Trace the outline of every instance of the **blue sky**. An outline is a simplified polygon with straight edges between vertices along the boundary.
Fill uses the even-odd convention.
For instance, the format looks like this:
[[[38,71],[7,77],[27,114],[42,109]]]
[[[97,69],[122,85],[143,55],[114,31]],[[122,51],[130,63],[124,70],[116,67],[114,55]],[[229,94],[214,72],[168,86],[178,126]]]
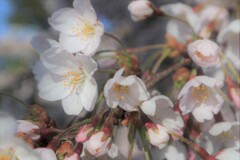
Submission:
[[[9,17],[11,14],[13,10],[13,8],[11,4],[11,1],[9,0],[0,0],[0,38],[4,37],[4,36],[9,30],[9,25],[8,21]]]

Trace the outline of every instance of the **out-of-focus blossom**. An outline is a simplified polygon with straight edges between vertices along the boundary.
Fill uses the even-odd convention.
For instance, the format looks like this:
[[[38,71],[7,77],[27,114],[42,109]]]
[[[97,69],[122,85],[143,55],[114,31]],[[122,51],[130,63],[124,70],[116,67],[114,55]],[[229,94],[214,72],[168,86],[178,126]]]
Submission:
[[[240,37],[239,36],[240,32],[240,28],[239,23],[240,25],[240,19],[235,19],[237,20],[233,20],[228,26],[221,30],[217,37],[217,41],[222,44],[226,44],[226,49],[225,47],[224,52],[227,56],[232,62],[237,69],[240,70],[239,55],[240,46],[239,48]]]
[[[226,8],[224,8],[214,5],[204,5],[199,13],[198,12],[200,19],[200,25],[199,30],[198,32],[200,36],[204,38],[208,38],[210,37],[212,32],[217,31],[224,29],[228,23],[229,19],[229,14]]]
[[[225,149],[221,151],[219,151],[221,152],[217,154],[216,159],[219,160],[228,160],[226,159],[233,160],[239,160],[240,156],[240,154],[239,150],[238,150],[234,148],[228,148],[226,149]]]
[[[87,124],[81,127],[80,128],[75,139],[76,141],[82,143],[89,139],[89,134],[93,129],[92,125],[91,124]]]
[[[35,152],[40,155],[40,160],[57,160],[57,159],[56,155],[52,149],[46,148],[38,148],[34,149]]]
[[[236,148],[240,148],[240,143],[239,139],[240,133],[239,135],[240,123],[238,122],[220,122],[215,124],[214,124],[209,131],[209,134],[213,136],[218,137],[218,141],[221,141],[224,145],[225,148],[235,147]]]
[[[89,140],[87,142],[87,147],[86,147],[89,152],[96,157],[99,157],[107,153],[111,147],[111,137],[109,137],[109,135],[102,131],[97,132],[93,133]]]
[[[95,11],[92,6],[90,0],[74,0],[73,3],[73,7],[75,8],[64,8],[57,11],[53,13],[49,20],[48,20],[50,25],[55,29],[59,31],[60,31],[60,35],[59,40],[60,44],[70,53],[81,52],[87,55],[91,56],[94,54],[100,43],[101,37],[103,34],[104,29],[102,23],[97,20],[97,17]]]
[[[183,119],[182,118],[179,114],[174,112],[171,108],[173,107],[173,104],[170,99],[165,96],[159,95],[160,96],[156,96],[142,103],[140,107],[145,114],[149,116],[149,117],[154,123],[159,124],[163,126],[169,131],[181,132],[181,130],[184,125]]]
[[[154,149],[154,147],[151,151],[153,158],[153,159],[160,160],[186,160],[187,158],[187,152],[186,148],[183,144],[178,141],[173,141],[171,142],[167,145],[167,146],[160,150],[158,149]]]
[[[70,156],[66,155],[64,159],[65,160],[80,160],[80,156],[76,153],[71,154]]]
[[[123,77],[122,75],[124,71],[124,69],[119,69],[115,74],[113,78],[108,80],[104,88],[104,95],[106,99],[108,106],[114,108],[118,105],[122,108],[127,111],[133,111],[137,110],[137,106],[143,101],[148,99],[149,98],[149,94],[144,83],[141,79],[134,75],[129,76],[127,77]]]
[[[179,3],[175,3],[163,5],[160,6],[160,10],[164,12],[166,15],[170,15],[171,16],[176,17],[187,22],[191,27],[195,26],[194,28],[198,28],[197,24],[198,26],[199,22],[198,24],[199,16],[195,13],[194,13],[193,9],[189,6],[183,3],[177,2]]]
[[[143,20],[152,15],[153,13],[153,9],[149,6],[151,6],[151,2],[148,0],[136,0],[132,1],[128,6],[128,10],[131,12],[131,16],[134,21],[138,21]]]
[[[39,127],[31,122],[26,120],[18,120],[17,132],[22,132],[27,134],[34,140],[36,140],[40,138],[40,135],[39,135],[35,133],[34,134],[34,130],[40,129],[39,128]]]
[[[240,88],[234,87],[236,88],[230,88],[229,90],[229,94],[235,105],[240,109]]]
[[[28,146],[21,140],[16,138],[14,135],[16,133],[17,129],[17,124],[15,120],[10,116],[5,114],[2,112],[0,112],[0,128],[1,126],[0,133],[0,159],[3,160],[7,159],[8,160],[40,160],[40,157]]]
[[[213,114],[217,114],[219,112],[224,101],[220,94],[218,90],[223,85],[218,81],[210,77],[204,76],[198,76],[187,82],[180,92],[178,96],[178,98],[180,101],[180,105],[179,105],[181,110],[184,115],[190,112],[192,112],[193,115],[198,122],[204,122],[204,120],[209,120],[213,118]]]
[[[75,55],[70,54],[64,50],[59,46],[57,42],[50,41],[50,46],[41,53],[40,54],[41,61],[34,66],[33,71],[38,82],[39,96],[44,99],[50,101],[62,100],[62,105],[65,112],[69,115],[77,115],[81,112],[83,108],[88,111],[91,111],[94,107],[97,97],[98,93],[97,86],[95,79],[92,77],[97,69],[97,65],[95,61],[91,57],[78,53]]]
[[[146,123],[145,125],[147,129],[147,137],[149,138],[149,142],[153,145],[159,148],[160,149],[164,148],[168,143],[170,138],[169,134],[167,133],[167,129],[164,127],[160,125],[151,123]]]
[[[218,55],[220,50],[218,45],[214,42],[207,39],[202,39],[204,40],[197,40],[188,45],[188,48],[187,48],[189,56],[190,56],[195,63],[201,67],[208,67],[215,66],[219,63],[219,59]]]

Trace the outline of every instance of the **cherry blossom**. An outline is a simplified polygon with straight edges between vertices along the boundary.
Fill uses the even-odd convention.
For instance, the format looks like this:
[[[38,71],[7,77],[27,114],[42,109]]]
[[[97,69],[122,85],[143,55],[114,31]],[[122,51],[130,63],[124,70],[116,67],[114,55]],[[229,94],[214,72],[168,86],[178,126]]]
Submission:
[[[239,25],[240,21],[240,19],[235,19],[226,27],[220,31],[217,37],[217,41],[221,44],[226,44],[226,49],[225,47],[224,51],[227,56],[232,62],[237,69],[240,70],[240,65],[238,61],[236,60],[240,58],[239,55],[239,48],[240,50],[239,43],[240,39],[239,37],[240,29]]]
[[[153,13],[153,9],[149,6],[151,6],[151,2],[147,0],[136,0],[132,1],[128,6],[128,10],[131,12],[131,16],[134,21],[138,21],[143,20],[152,15]]]
[[[189,56],[190,56],[195,63],[201,67],[205,67],[216,66],[219,62],[219,58],[218,54],[220,51],[219,46],[214,42],[207,39],[202,39],[204,40],[197,40],[188,45],[188,48],[187,48]]]
[[[81,52],[87,55],[91,56],[94,54],[98,47],[100,43],[101,37],[103,34],[104,29],[102,23],[97,20],[97,17],[95,11],[92,6],[90,0],[74,0],[73,3],[73,7],[75,8],[64,8],[54,12],[50,18],[48,19],[50,25],[55,29],[60,32],[59,41],[62,46],[70,53]]]
[[[204,122],[204,120],[208,120],[212,119],[214,114],[217,114],[220,110],[222,106],[224,101],[219,92],[219,88],[222,87],[222,83],[213,78],[205,76],[198,76],[187,82],[180,92],[178,96],[178,98],[180,101],[180,108],[182,112],[184,115],[190,112],[192,112],[193,115],[198,122]]]
[[[97,69],[97,65],[95,61],[91,57],[78,53],[75,56],[62,49],[55,41],[54,43],[50,43],[50,47],[40,54],[41,61],[34,66],[33,71],[38,82],[39,96],[43,99],[50,101],[62,100],[62,105],[65,112],[69,115],[77,115],[81,112],[83,108],[88,111],[91,111],[94,107],[98,94],[97,85],[95,80],[92,76]]]
[[[147,129],[147,137],[149,138],[149,142],[153,145],[159,148],[160,149],[164,148],[168,143],[170,139],[169,133],[168,135],[167,130],[166,128],[162,126],[157,124],[147,123],[145,125]]]
[[[52,149],[46,148],[37,148],[33,150],[38,154],[38,156],[39,154],[41,158],[39,159],[42,160],[57,160],[57,159],[56,155]]]
[[[134,75],[131,75],[127,77],[123,77],[122,75],[124,71],[124,69],[119,69],[115,74],[113,78],[108,80],[104,88],[104,95],[106,99],[106,101],[109,107],[114,108],[118,106],[118,105],[123,109],[127,111],[133,111],[137,110],[137,106],[143,101],[148,99],[149,97],[149,93],[148,93],[145,85],[141,79]]]

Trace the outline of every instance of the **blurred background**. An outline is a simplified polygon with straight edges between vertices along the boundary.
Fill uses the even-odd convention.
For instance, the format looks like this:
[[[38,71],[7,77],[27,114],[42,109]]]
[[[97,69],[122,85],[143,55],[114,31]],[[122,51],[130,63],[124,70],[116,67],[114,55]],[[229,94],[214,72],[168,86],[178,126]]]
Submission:
[[[64,114],[61,106],[60,101],[56,102],[48,102],[41,99],[37,96],[36,82],[32,73],[31,68],[38,59],[38,55],[31,46],[30,42],[32,37],[42,34],[57,40],[57,35],[58,33],[52,30],[47,21],[48,17],[55,11],[60,8],[72,6],[72,0],[0,0],[0,92],[7,93],[16,97],[28,104],[38,104],[45,107],[49,112],[50,116],[55,119],[59,127],[64,127],[72,117]],[[165,26],[167,19],[152,18],[144,21],[135,23],[131,19],[127,7],[131,0],[92,0],[92,3],[101,22],[104,24],[105,32],[109,32],[115,35],[124,41],[127,47],[134,47],[165,42],[164,34],[165,30]],[[26,110],[19,103],[8,97],[0,96],[0,109],[9,112],[18,119],[22,118],[23,114]],[[106,37],[103,37],[103,41],[100,47],[102,49],[112,49],[118,47],[112,40]],[[152,0],[156,6],[167,3],[178,2],[173,0]],[[193,0],[187,0],[187,4],[194,4]]]

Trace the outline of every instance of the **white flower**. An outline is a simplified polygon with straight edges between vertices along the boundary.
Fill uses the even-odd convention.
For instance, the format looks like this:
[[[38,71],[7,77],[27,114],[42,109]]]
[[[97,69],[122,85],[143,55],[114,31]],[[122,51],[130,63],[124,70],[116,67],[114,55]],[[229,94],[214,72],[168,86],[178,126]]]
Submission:
[[[240,23],[240,19],[235,19],[237,20],[232,21],[228,26],[221,30],[217,37],[217,41],[222,44],[226,43],[225,53],[227,56],[232,62],[237,69],[240,70],[239,55],[240,46],[239,48],[240,37],[239,39],[240,29],[239,25]]]
[[[50,101],[62,100],[62,105],[65,112],[69,115],[77,115],[81,112],[83,108],[88,111],[91,111],[94,107],[98,94],[97,85],[95,80],[92,76],[97,69],[97,64],[92,58],[82,54],[77,53],[75,56],[69,53],[64,50],[56,43],[50,43],[50,48],[44,50],[44,52],[40,54],[41,62],[38,62],[33,69],[35,76],[38,81],[39,96],[44,99]]]
[[[123,77],[122,74],[124,70],[125,69],[119,69],[115,74],[113,78],[108,80],[104,88],[104,95],[106,99],[108,106],[114,108],[118,106],[118,105],[122,108],[127,111],[133,111],[137,110],[137,106],[143,101],[148,99],[149,97],[149,93],[148,93],[145,85],[141,79],[134,75],[129,76],[127,77]]]
[[[168,143],[170,139],[169,133],[168,135],[167,131],[168,130],[164,127],[158,124],[146,123],[145,125],[147,129],[147,137],[149,138],[149,142],[153,145],[159,148],[160,149],[164,148]]]
[[[68,52],[73,53],[78,52],[82,52],[87,55],[92,56],[98,47],[100,43],[101,37],[103,33],[103,27],[102,23],[97,20],[97,17],[95,12],[91,4],[90,0],[74,0],[73,3],[73,7],[75,8],[64,8],[57,11],[53,13],[51,17],[49,19],[49,23],[52,27],[60,32],[59,42]]]
[[[183,20],[189,24],[189,25],[193,27],[195,31],[197,31],[199,26],[198,27],[199,16],[195,13],[194,12],[191,7],[183,3],[177,2],[179,3],[175,3],[163,5],[160,6],[160,10],[164,12],[167,15],[171,16],[176,17]],[[187,27],[186,25],[185,27]]]
[[[198,122],[202,122],[205,120],[209,120],[213,118],[213,114],[217,114],[219,112],[224,101],[220,94],[219,93],[219,88],[223,86],[222,85],[219,81],[210,77],[204,76],[198,76],[187,82],[180,92],[178,96],[178,98],[180,101],[180,108],[183,114],[188,114],[186,113],[192,112],[193,115]]]
[[[208,38],[210,37],[212,31],[217,31],[221,30],[228,24],[229,18],[229,14],[226,8],[219,7],[215,5],[205,5],[201,11],[199,13],[200,21],[200,27],[198,33],[199,33],[201,37]]]
[[[219,59],[218,54],[220,50],[218,45],[214,42],[207,39],[202,39],[204,40],[197,40],[188,45],[188,48],[187,48],[189,56],[190,56],[195,63],[201,67],[206,67],[215,66],[219,63]]]
[[[34,140],[36,140],[40,138],[40,135],[39,135],[35,133],[34,132],[35,129],[39,129],[39,127],[31,122],[26,120],[18,120],[17,132],[22,132],[27,134],[31,136],[30,137]]]
[[[157,160],[186,160],[188,155],[187,156],[187,152],[186,148],[183,143],[181,143],[178,141],[172,141],[171,143],[162,149],[161,150],[152,148],[151,152],[154,160],[156,159]]]
[[[224,146],[228,148],[231,147],[240,148],[239,132],[240,124],[239,122],[220,122],[215,124],[214,124],[209,131],[209,134],[216,137],[220,137],[218,139],[218,141],[221,141],[224,145]]]
[[[38,148],[34,149],[35,152],[40,155],[41,158],[39,159],[44,160],[57,160],[57,159],[56,155],[52,149],[46,148]]]
[[[106,154],[109,150],[111,146],[111,137],[110,137],[102,131],[98,131],[100,132],[96,132],[92,134],[90,138],[87,142],[87,149],[90,153],[96,157],[102,156],[102,155]]]
[[[17,130],[17,124],[15,120],[10,116],[1,112],[0,113],[0,128],[1,126],[0,133],[0,159],[7,160],[40,160],[39,156],[28,146],[22,140],[18,139],[15,137],[14,136]]]
[[[181,132],[181,130],[184,125],[183,119],[182,118],[179,114],[174,112],[171,108],[173,107],[173,104],[170,99],[165,96],[161,95],[157,96],[156,96],[142,103],[140,107],[145,114],[149,116],[149,117],[154,123],[159,124],[163,126],[169,131]]]
[[[238,150],[234,148],[228,148],[226,149],[225,149],[219,153],[216,157],[217,160],[228,160],[226,159],[233,160],[239,160],[240,154],[239,150]]]
[[[139,21],[144,19],[152,15],[153,13],[153,9],[149,6],[151,6],[151,2],[147,0],[135,0],[131,2],[128,6],[128,10],[131,12],[131,16],[134,21]]]

